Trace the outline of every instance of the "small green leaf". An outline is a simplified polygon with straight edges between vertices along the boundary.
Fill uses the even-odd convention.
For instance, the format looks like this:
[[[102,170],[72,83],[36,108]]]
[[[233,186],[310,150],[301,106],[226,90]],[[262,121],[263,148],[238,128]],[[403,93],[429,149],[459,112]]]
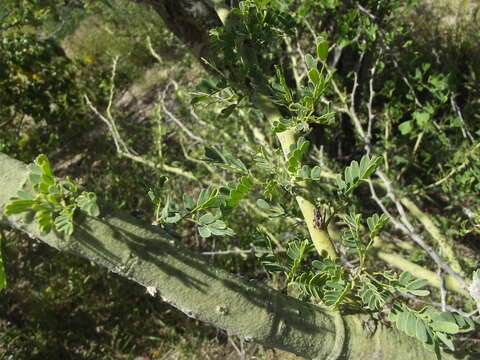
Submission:
[[[196,86],[196,90],[204,93],[211,94],[217,91],[218,91],[217,84],[213,81],[208,79],[204,79]]]
[[[50,163],[48,159],[45,154],[42,154],[38,155],[34,162],[37,166],[41,169],[42,173],[45,177],[53,180],[53,172]]]
[[[321,174],[321,170],[320,166],[315,166],[311,171],[311,176],[310,174],[311,179],[320,179]]]
[[[71,179],[68,178],[64,180],[61,180],[58,182],[59,184],[64,190],[65,191],[73,194],[77,192],[78,188],[77,184]]]
[[[310,142],[301,137],[297,140],[297,144],[293,144],[288,155],[287,162],[287,166],[288,170],[292,173],[296,173],[297,170],[300,164],[300,161],[302,157],[307,151],[309,147]]]
[[[54,224],[57,231],[62,232],[68,237],[72,235],[74,231],[73,217],[73,213],[72,209],[63,209],[61,213],[55,218]]]
[[[407,287],[409,291],[410,290],[414,290],[419,289],[427,285],[428,283],[428,281],[424,279],[418,279],[409,283]]]
[[[221,220],[218,219],[209,224],[209,226],[212,230],[213,229],[223,230],[227,228],[227,225]]]
[[[197,200],[197,204],[195,208],[191,210],[191,213],[194,213],[200,210],[217,207],[224,205],[226,197],[226,195],[217,189],[212,190],[208,189],[202,189],[198,199]]]
[[[367,219],[367,223],[370,233],[369,235],[372,239],[378,235],[378,234],[390,219],[384,214],[380,215],[376,214],[375,214],[368,218]]]
[[[196,95],[198,96],[193,96],[190,102],[191,105],[194,105],[207,99],[208,99],[209,96],[207,95]]]
[[[408,290],[408,294],[409,293],[416,296],[427,296],[431,293],[430,292],[429,290]]]
[[[158,205],[160,201],[160,200],[155,193],[154,190],[150,189],[147,194],[150,199],[154,204]]]
[[[211,195],[211,193],[210,189],[202,189],[197,200],[197,208],[201,206],[208,201]]]
[[[215,215],[214,217],[211,213],[207,213],[203,215],[199,218],[199,223],[203,225],[207,225],[212,223],[216,220]]]
[[[307,54],[305,58],[305,61],[308,69],[316,68],[317,67],[317,63],[313,56],[309,54]]]
[[[289,129],[294,127],[296,123],[290,119],[281,119],[278,121],[274,121],[273,124],[273,130],[276,134],[277,133],[283,132]]]
[[[233,112],[236,109],[237,105],[238,104],[232,104],[221,110],[219,117],[223,119],[225,119],[229,117]]]
[[[416,330],[415,337],[424,343],[425,343],[429,342],[429,338],[428,334],[427,329],[423,321],[419,318],[417,318],[416,321],[415,328]]]
[[[35,215],[35,218],[39,226],[42,235],[47,235],[51,230],[53,226],[53,212],[51,211],[37,211]]]
[[[183,202],[185,209],[190,210],[194,208],[195,206],[194,200],[193,200],[192,196],[191,196],[187,194],[183,194]]]
[[[279,81],[283,91],[285,100],[287,103],[291,103],[293,101],[293,97],[289,88],[286,82],[282,69],[277,65],[275,65],[275,69],[277,77]]]
[[[415,315],[411,312],[406,312],[405,329],[406,332],[409,336],[413,336],[413,338],[416,334],[416,321],[417,319]]]
[[[427,125],[430,119],[430,114],[427,112],[414,112],[413,114],[413,118],[415,119],[418,126],[423,128],[424,127]]]
[[[238,172],[247,173],[248,170],[242,161],[236,158],[226,150],[222,151],[214,147],[205,147],[205,152],[206,160],[209,161],[224,165],[230,169]]]
[[[181,217],[179,213],[177,212],[173,214],[175,215],[169,216],[167,216],[164,220],[165,223],[176,223],[181,220]]]
[[[323,62],[325,62],[327,59],[328,55],[329,45],[327,41],[325,40],[321,40],[317,45],[317,55],[319,59]]]
[[[31,194],[23,190],[19,190],[17,193],[17,197],[20,199],[25,200],[34,200],[34,196]]]
[[[34,200],[11,200],[5,207],[5,214],[8,215],[16,214],[27,211],[32,210],[32,206],[37,202]]]
[[[413,128],[412,123],[412,121],[406,121],[402,123],[398,126],[398,128],[402,135],[406,135],[412,132]]]
[[[379,288],[368,278],[368,277],[364,276],[360,278],[362,285],[360,289],[360,296],[363,302],[367,305],[369,309],[376,311],[382,310],[385,304],[385,299],[388,294],[386,294]]]
[[[30,173],[29,177],[29,181],[34,187],[40,183],[42,179],[41,180],[41,175],[36,174],[34,173]]]
[[[314,85],[318,85],[319,84],[321,80],[321,76],[319,72],[316,68],[313,68],[309,70],[308,75],[309,78]]]
[[[345,195],[349,195],[354,189],[369,178],[377,168],[382,160],[382,157],[375,157],[371,159],[366,155],[361,158],[360,165],[356,160],[352,161],[350,165],[345,169],[344,174],[344,179],[342,179],[341,175],[338,175],[336,181],[340,191]]]
[[[205,150],[205,155],[209,161],[223,163],[225,162],[225,160],[221,152],[216,149],[217,148],[211,147],[205,147],[204,152]]]
[[[445,321],[433,321],[430,325],[432,329],[436,330],[437,331],[446,333],[450,334],[454,334],[458,333],[460,329],[459,328],[457,324]]]
[[[436,337],[452,351],[455,351],[455,348],[453,343],[451,339],[445,334],[440,332],[436,332],[438,333],[435,333]]]
[[[240,179],[238,184],[234,185],[234,189],[230,190],[229,195],[226,200],[226,204],[231,207],[237,206],[241,199],[245,198],[253,187],[254,185],[253,178],[250,176],[245,176]]]
[[[263,199],[258,199],[256,202],[257,205],[260,209],[265,210],[270,210],[271,208],[271,207],[268,203],[268,202]]]
[[[461,330],[453,313],[445,312],[440,313],[432,314],[431,319],[432,321],[431,326],[434,330],[443,332],[453,334],[460,332]]]
[[[98,217],[100,213],[100,211],[99,207],[97,203],[97,197],[95,193],[91,192],[82,192],[78,198],[77,197],[76,202],[80,209],[85,212],[89,215],[94,217]]]
[[[201,237],[206,238],[210,237],[212,233],[211,232],[208,226],[201,226],[197,228]]]

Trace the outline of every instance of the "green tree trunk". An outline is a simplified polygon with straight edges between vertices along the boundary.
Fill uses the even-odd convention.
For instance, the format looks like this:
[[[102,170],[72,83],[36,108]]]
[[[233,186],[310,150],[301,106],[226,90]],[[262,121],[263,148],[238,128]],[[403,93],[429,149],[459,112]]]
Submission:
[[[115,209],[107,204],[103,204],[100,218],[77,216],[76,229],[69,241],[54,231],[45,236],[41,236],[32,214],[5,216],[2,211],[6,203],[21,189],[25,189],[28,175],[27,165],[0,153],[0,221],[44,242],[57,249],[83,257],[100,265],[147,288],[148,293],[159,297],[188,315],[251,341],[288,351],[307,358],[318,359],[353,359],[403,360],[436,359],[435,354],[423,347],[421,343],[397,330],[376,322],[363,315],[352,315],[342,316],[287,296],[258,282],[242,279],[208,264],[201,256],[181,247],[173,238],[159,228],[142,225],[135,219]],[[454,359],[448,355],[444,355],[442,359]]]

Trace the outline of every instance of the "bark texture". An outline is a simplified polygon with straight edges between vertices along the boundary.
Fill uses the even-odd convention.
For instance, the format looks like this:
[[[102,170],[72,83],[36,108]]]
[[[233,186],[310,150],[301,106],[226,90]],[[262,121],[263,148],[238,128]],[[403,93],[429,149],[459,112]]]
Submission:
[[[159,14],[169,29],[183,42],[187,45],[197,59],[205,58],[208,56],[210,43],[209,38],[209,30],[222,25],[221,21],[215,9],[208,0],[135,0],[135,1],[149,5]]]
[[[157,228],[140,224],[136,219],[106,204],[102,206],[100,218],[77,216],[75,222],[75,232],[69,241],[53,231],[46,236],[41,236],[32,214],[5,216],[2,210],[7,202],[21,189],[29,190],[27,182],[28,170],[26,165],[0,153],[0,221],[28,234],[31,238],[36,238],[61,251],[67,252],[86,258],[146,287],[149,293],[160,297],[189,316],[206,322],[249,340],[271,347],[282,349],[310,359],[353,359],[403,360],[436,359],[435,354],[424,348],[421,343],[396,330],[374,322],[366,317],[358,315],[341,316],[287,296],[260,283],[240,278],[210,265],[200,256],[180,246],[171,236]],[[454,359],[446,355],[442,359]]]

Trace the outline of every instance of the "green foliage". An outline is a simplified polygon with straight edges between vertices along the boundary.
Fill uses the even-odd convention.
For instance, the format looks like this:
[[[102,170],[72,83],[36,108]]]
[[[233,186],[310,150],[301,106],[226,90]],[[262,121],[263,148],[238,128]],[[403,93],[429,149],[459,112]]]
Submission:
[[[377,168],[383,159],[378,157],[370,159],[368,155],[364,155],[361,160],[360,164],[354,160],[349,166],[345,168],[344,177],[338,175],[336,180],[339,189],[344,195],[348,195],[352,193],[354,189],[367,180],[370,176]]]
[[[275,248],[269,236],[265,234],[261,231],[257,229],[257,230],[254,234],[255,238],[253,243],[255,248],[262,251],[254,253],[262,265],[268,272],[273,274],[280,273],[286,271],[286,266],[281,265],[275,253]]]
[[[2,3],[2,7],[0,10],[0,17],[2,20],[0,30],[6,30],[19,27],[40,25],[51,17],[58,17],[58,7],[65,5],[66,1],[62,0],[56,0],[45,2],[46,1],[26,0],[4,0]]]
[[[388,222],[388,216],[375,214],[367,218],[367,227],[362,227],[362,216],[354,211],[342,217],[348,229],[343,232],[341,238],[346,250],[346,255],[359,259],[357,268],[346,268],[339,259],[333,260],[326,254],[321,254],[320,259],[312,261],[310,268],[303,263],[313,246],[309,241],[289,241],[287,251],[287,262],[274,254],[275,249],[267,237],[257,245],[265,251],[259,258],[265,269],[273,274],[283,272],[290,288],[298,289],[302,295],[314,299],[335,310],[347,305],[360,307],[373,312],[382,312],[389,301],[393,303],[390,318],[398,328],[410,336],[416,337],[426,345],[432,347],[439,355],[439,347],[441,343],[454,350],[450,335],[473,330],[475,326],[472,320],[457,314],[436,312],[432,309],[415,311],[407,307],[406,301],[395,295],[399,293],[415,296],[427,296],[431,291],[423,289],[427,284],[426,280],[416,278],[408,272],[403,272],[399,275],[389,272],[377,274],[369,272],[365,265],[369,251],[375,239]],[[336,177],[339,195],[346,196],[342,207],[349,203],[349,196],[358,185],[368,179],[380,164],[380,158],[372,159],[364,156],[359,165],[355,160],[346,168],[344,178]],[[265,201],[260,199],[256,203],[267,211],[270,205]],[[301,148],[302,141],[299,146],[294,144],[293,149]],[[302,156],[296,156],[297,163]],[[294,157],[288,157],[288,161]],[[369,240],[365,240],[366,234]]]
[[[216,163],[220,164],[233,171],[243,173],[247,173],[247,168],[241,160],[235,158],[232,154],[225,150],[222,151],[214,147],[206,147],[205,152],[206,160]]]
[[[250,192],[254,185],[253,180],[251,176],[245,176],[240,178],[239,182],[236,184],[231,184],[230,188],[230,192],[226,200],[226,205],[230,207],[234,207],[238,205],[241,199],[245,198],[249,192]]]
[[[286,83],[283,71],[277,66],[275,67],[276,71],[276,76],[279,84],[273,81],[271,86],[273,94],[274,101],[287,107],[293,116],[273,122],[273,130],[277,133],[292,129],[296,132],[308,132],[311,124],[318,124],[331,125],[333,122],[334,112],[329,111],[328,106],[325,112],[316,115],[318,105],[323,94],[324,94],[331,79],[331,75],[325,75],[325,60],[328,53],[328,42],[323,40],[317,44],[317,60],[310,54],[306,55],[305,60],[308,71],[308,77],[310,81],[307,87],[300,89],[299,93],[302,94],[299,101],[295,101],[291,90]],[[318,60],[322,63],[322,67],[319,72],[317,65]]]
[[[188,194],[183,194],[183,200],[181,204],[171,204],[170,197],[167,195],[162,209],[162,202],[164,187],[168,180],[168,177],[163,177],[155,189],[148,192],[148,196],[156,206],[154,225],[165,224],[175,224],[185,219],[196,224],[200,235],[204,238],[212,236],[231,236],[235,235],[234,231],[221,219],[221,213],[213,214],[209,211],[197,218],[190,217],[197,215],[202,211],[208,209],[216,209],[225,211],[223,207],[235,207],[248,192],[253,185],[251,178],[247,176],[241,178],[239,184],[232,185],[230,189],[225,188],[213,189],[202,189],[196,201]]]
[[[121,55],[116,93],[145,100],[146,106],[130,108],[112,109],[128,136],[127,142],[138,155],[159,166],[153,169],[123,158],[112,159],[113,145],[82,146],[80,165],[73,165],[86,182],[121,207],[137,212],[154,213],[154,223],[181,235],[183,243],[210,252],[212,241],[198,240],[197,231],[203,237],[215,237],[215,249],[250,246],[253,228],[269,229],[254,235],[255,254],[276,285],[286,278],[287,290],[338,310],[364,311],[381,318],[380,312],[390,313],[394,325],[438,351],[439,346],[453,347],[454,334],[473,329],[469,320],[415,307],[399,295],[436,297],[436,293],[425,289],[426,282],[406,272],[386,272],[374,253],[373,240],[387,232],[381,251],[401,251],[394,247],[399,234],[387,225],[388,219],[373,203],[366,187],[360,187],[381,164],[396,196],[410,195],[430,212],[459,253],[461,263],[468,275],[478,267],[475,245],[479,232],[480,157],[478,152],[479,66],[472,62],[479,50],[451,39],[435,41],[417,29],[422,22],[413,20],[412,14],[428,16],[427,8],[410,13],[410,2],[286,0],[245,1],[232,10],[225,26],[211,31],[215,58],[205,60],[214,77],[199,84],[193,97],[187,93],[193,79],[204,75],[200,67],[193,67],[189,56],[150,10],[123,0],[74,11],[63,5],[58,15],[67,24],[54,36],[31,28],[56,12],[54,2],[21,1],[26,6],[15,8],[21,2],[9,0],[0,9],[1,27],[22,21],[4,34],[0,70],[0,115],[0,149],[28,159],[41,148],[54,149],[59,138],[65,139],[62,154],[67,159],[78,154],[69,145],[72,140],[99,130],[86,125],[79,133],[71,129],[87,120],[80,94],[98,89],[100,95],[108,88],[103,72],[110,67],[112,55]],[[46,200],[36,204],[36,195],[23,191],[10,209],[18,211],[35,207],[37,221],[44,230],[53,228],[66,234],[73,232],[73,214],[76,208],[96,215],[94,193],[83,193],[52,213],[50,201],[75,189],[66,180],[58,191],[49,184],[53,178],[46,169],[31,175]],[[335,244],[341,260],[334,260],[313,251],[294,199],[299,195],[315,201],[317,224],[332,225],[343,232]],[[151,110],[148,103],[160,93],[164,104],[204,143],[187,143],[182,132],[158,110]],[[282,118],[270,125],[249,101],[260,94],[276,106]],[[234,272],[252,271],[253,277],[259,274],[254,262],[229,256],[215,258],[216,263]],[[274,136],[290,129],[298,136],[285,162]],[[190,182],[177,171],[167,183],[164,171],[163,164],[194,173],[197,180]],[[395,207],[384,195],[380,180],[371,179],[382,202],[395,217]],[[409,259],[431,268],[424,252],[416,248],[408,253]],[[148,53],[145,38],[148,34],[163,61],[146,71],[157,61]],[[475,308],[449,293],[446,301],[467,312]],[[88,289],[90,276],[79,274],[76,289]],[[132,113],[152,112],[139,120],[129,120]],[[141,188],[149,188],[150,203],[143,202]],[[147,78],[153,92],[143,96],[137,89],[147,89]],[[364,128],[368,142],[359,133],[355,118]],[[368,145],[369,153],[383,156],[361,157]],[[464,338],[457,341],[463,349],[467,346]],[[437,248],[426,233],[426,243]],[[53,31],[60,23],[52,22],[49,26]],[[90,166],[95,158],[101,166]],[[337,183],[331,179],[339,173]]]
[[[302,292],[301,293],[309,297],[318,299],[323,297],[323,292],[325,284],[325,276],[319,273],[309,273],[305,272],[301,274],[289,284],[291,286],[298,289]]]
[[[212,235],[221,236],[231,236],[235,235],[232,229],[228,228],[224,221],[219,219],[219,216],[215,216],[210,213],[206,213],[199,218],[198,222],[199,226],[198,227],[199,233],[202,237],[207,238]]]
[[[361,276],[360,279],[361,287],[359,290],[358,294],[362,301],[369,310],[376,311],[382,311],[384,308],[387,299],[390,294],[383,289],[382,287],[371,281],[368,276]]]
[[[359,254],[365,251],[365,247],[360,237],[360,224],[361,214],[352,214],[344,216],[344,219],[349,228],[350,229],[342,233],[342,240],[347,248],[347,254]]]
[[[218,55],[217,59],[212,59],[212,66],[219,68],[228,73],[228,77],[235,91],[249,91],[249,83],[264,86],[266,75],[270,71],[269,66],[270,62],[269,55],[261,50],[262,48],[280,45],[282,35],[286,32],[291,33],[293,29],[293,20],[289,14],[276,7],[265,6],[257,2],[248,0],[241,1],[238,7],[231,10],[225,26],[211,30],[211,38],[213,42],[214,50]],[[243,35],[241,41],[237,41],[239,33]]]
[[[395,289],[399,291],[407,294],[411,294],[417,296],[427,296],[430,292],[427,290],[421,290],[421,288],[427,285],[427,281],[423,279],[417,279],[407,272],[403,272],[397,280],[396,279],[390,282],[390,283]]]
[[[289,153],[287,159],[287,167],[288,171],[292,173],[296,173],[299,167],[301,159],[308,149],[310,144],[311,143],[301,136],[297,141],[297,143],[292,145]]]
[[[382,229],[388,222],[388,216],[384,214],[379,215],[374,213],[371,217],[367,218],[367,223],[370,233],[369,235],[371,239],[374,239]]]
[[[96,193],[80,191],[77,183],[68,177],[66,180],[58,180],[54,177],[50,163],[46,156],[42,154],[37,157],[34,162],[29,167],[30,171],[28,185],[32,187],[32,192],[24,190],[18,191],[17,196],[11,199],[5,206],[5,214],[10,215],[33,211],[35,215],[35,219],[39,227],[42,234],[46,235],[54,228],[68,238],[74,233],[74,215],[77,208],[86,214],[96,217],[101,213],[97,201]]]
[[[311,180],[319,180],[321,175],[321,170],[320,166],[309,167],[308,165],[302,165],[302,167],[297,170],[296,178],[298,181]]]
[[[280,217],[284,215],[285,215],[285,210],[280,206],[282,205],[273,206],[263,199],[258,199],[256,202],[257,206],[261,209],[265,211],[267,211],[269,217],[273,218]]]
[[[389,316],[390,320],[394,322],[398,328],[406,333],[410,336],[415,337],[436,352],[439,358],[439,345],[443,344],[453,351],[455,350],[451,335],[470,331],[475,328],[474,322],[470,319],[455,313],[447,312],[439,313],[428,307],[415,311],[404,305],[393,307],[392,311]]]
[[[304,257],[307,252],[313,249],[313,246],[309,240],[304,240],[302,241],[293,241],[288,244],[288,248],[286,254],[289,259],[288,268],[288,277],[293,278],[296,274],[300,267],[300,265]]]

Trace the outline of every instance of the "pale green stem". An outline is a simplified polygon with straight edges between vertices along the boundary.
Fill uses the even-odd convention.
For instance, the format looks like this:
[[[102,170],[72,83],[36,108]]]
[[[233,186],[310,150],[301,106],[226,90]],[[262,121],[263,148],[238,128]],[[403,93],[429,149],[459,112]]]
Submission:
[[[227,18],[230,12],[229,8],[225,5],[224,1],[220,0],[212,0],[213,3],[218,16],[223,24],[225,25],[226,21]]]
[[[397,254],[389,253],[382,251],[378,251],[377,256],[388,264],[401,270],[413,274],[415,277],[426,280],[430,285],[440,289],[441,284],[437,274],[427,269],[408,260]],[[445,275],[444,278],[444,282],[445,288],[467,297],[470,296],[462,287],[456,279],[449,275]]]
[[[324,250],[333,258],[337,257],[335,249],[327,231],[315,226],[315,207],[311,202],[301,196],[296,196],[297,202],[308,227],[309,233],[317,251],[320,255]],[[264,114],[271,123],[282,118],[277,108],[265,96],[257,95],[253,101]],[[287,156],[290,150],[290,145],[295,144],[295,137],[293,131],[286,131],[276,135],[278,136],[284,155]],[[214,0],[215,9],[223,24],[224,25],[229,13],[228,7],[227,9],[221,0]],[[303,186],[300,182],[298,185]]]
[[[411,213],[414,216],[419,220],[441,249],[448,262],[453,270],[464,276],[461,266],[454,251],[452,242],[447,239],[441,232],[439,228],[435,225],[431,218],[417,207],[410,199],[405,197],[400,199],[401,202]]]
[[[306,223],[312,241],[318,253],[320,254],[325,250],[331,258],[336,258],[337,256],[334,246],[326,228],[319,228],[315,226],[315,207],[310,201],[299,195],[295,197]],[[262,111],[268,120],[272,123],[281,119],[281,115],[276,107],[266,98],[262,96],[257,96],[254,100],[254,102],[258,108]],[[277,134],[280,143],[285,157],[287,157],[290,150],[290,146],[295,143],[295,135],[293,130],[288,130]],[[302,182],[297,183],[301,188],[306,185]]]

